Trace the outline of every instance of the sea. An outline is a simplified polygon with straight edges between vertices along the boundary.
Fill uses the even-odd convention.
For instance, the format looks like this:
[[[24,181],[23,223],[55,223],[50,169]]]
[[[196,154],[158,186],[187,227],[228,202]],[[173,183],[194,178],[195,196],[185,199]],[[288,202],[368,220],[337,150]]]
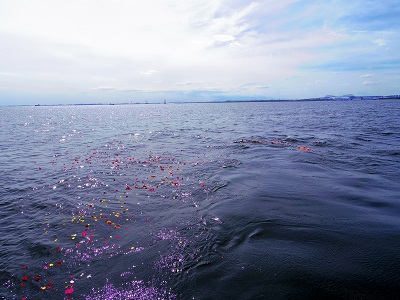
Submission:
[[[53,106],[26,106],[0,107],[0,299],[119,299],[398,299],[400,290],[400,100],[361,100],[360,101],[258,102]]]

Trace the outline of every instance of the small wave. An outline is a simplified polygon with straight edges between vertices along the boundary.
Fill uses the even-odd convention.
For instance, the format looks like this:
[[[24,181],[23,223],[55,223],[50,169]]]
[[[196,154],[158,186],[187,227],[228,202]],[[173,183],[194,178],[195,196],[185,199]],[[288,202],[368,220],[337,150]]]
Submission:
[[[392,156],[400,156],[400,150],[396,150],[392,151],[388,151],[387,155]]]
[[[332,146],[332,144],[326,141],[318,140],[316,141],[315,141],[311,144],[315,147],[328,147]]]
[[[389,136],[394,134],[394,132],[382,132],[381,134],[384,136]]]
[[[371,142],[372,140],[366,137],[361,135],[357,135],[356,137],[355,135],[355,140],[367,142]]]
[[[239,160],[235,159],[227,159],[223,160],[222,164],[222,168],[236,168],[242,163]]]
[[[44,257],[48,257],[52,255],[52,253],[49,247],[43,244],[40,243],[36,243],[29,247],[29,251],[31,252],[33,257],[40,257],[38,258]]]
[[[221,182],[213,184],[211,190],[212,192],[216,192],[221,189],[226,187],[228,185],[228,181],[223,181],[225,182]]]

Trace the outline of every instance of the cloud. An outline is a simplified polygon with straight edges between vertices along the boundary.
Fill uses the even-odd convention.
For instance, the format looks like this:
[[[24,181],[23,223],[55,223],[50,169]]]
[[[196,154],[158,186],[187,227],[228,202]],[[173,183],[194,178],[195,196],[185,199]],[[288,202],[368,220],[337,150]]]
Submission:
[[[121,91],[140,94],[149,93],[155,97],[157,91],[164,93],[178,93],[196,91],[192,96],[216,95],[205,91],[217,91],[233,98],[233,93],[245,97],[261,93],[267,89],[278,98],[298,93],[297,97],[308,97],[319,92],[324,95],[337,92],[325,90],[345,85],[350,89],[369,85],[367,92],[371,91],[373,84],[360,84],[360,78],[369,79],[372,75],[386,83],[389,75],[400,69],[400,55],[396,51],[400,46],[400,25],[398,21],[399,7],[396,0],[379,1],[367,0],[304,1],[292,0],[266,0],[262,1],[226,0],[205,1],[157,0],[140,1],[132,0],[46,0],[30,1],[22,0],[0,1],[4,14],[0,14],[0,70],[1,84],[16,94],[43,93],[55,93],[71,96],[90,91],[95,95],[95,91],[108,91],[107,96],[123,97]],[[384,87],[391,94],[399,88],[393,83]],[[327,82],[339,82],[330,87]],[[347,95],[353,90],[340,92]]]
[[[260,84],[248,83],[250,84],[245,84],[240,87],[241,89],[246,90],[253,90],[264,89],[268,89],[272,87],[268,84]]]
[[[227,45],[231,47],[237,46],[241,46],[240,42],[238,42],[234,36],[223,34],[219,34],[217,35],[213,35],[211,38],[211,45],[214,46],[225,46]]]
[[[160,72],[161,71],[155,70],[145,70],[147,71],[142,71],[141,74],[144,75],[148,75],[146,76],[156,74]]]
[[[312,86],[316,86],[322,83],[322,81],[320,80],[315,80],[315,81],[308,83],[307,84],[307,85]]]
[[[382,83],[383,82],[373,81],[364,81],[363,80],[362,85],[367,85],[365,86],[372,85],[377,85]]]
[[[373,43],[379,46],[383,46],[387,45],[387,42],[383,39],[377,39],[373,41]]]
[[[104,86],[101,86],[97,87],[91,88],[91,90],[104,91],[113,91],[117,90],[117,89],[113,87]]]
[[[199,84],[202,82],[198,81],[187,81],[185,82],[178,82],[177,85],[190,86],[188,85]]]
[[[4,72],[0,72],[0,76],[14,77],[18,77],[22,75],[15,73]]]
[[[254,87],[258,89],[266,89],[272,87],[269,85],[265,84],[263,85],[255,85]]]

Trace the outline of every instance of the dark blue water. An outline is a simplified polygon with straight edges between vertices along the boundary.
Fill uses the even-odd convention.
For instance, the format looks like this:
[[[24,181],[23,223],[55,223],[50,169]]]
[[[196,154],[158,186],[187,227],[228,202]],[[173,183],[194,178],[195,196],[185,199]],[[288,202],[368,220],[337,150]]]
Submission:
[[[0,221],[0,299],[186,299],[395,299],[400,290],[400,102],[393,100],[378,101],[194,104],[87,106],[65,107],[0,107]]]

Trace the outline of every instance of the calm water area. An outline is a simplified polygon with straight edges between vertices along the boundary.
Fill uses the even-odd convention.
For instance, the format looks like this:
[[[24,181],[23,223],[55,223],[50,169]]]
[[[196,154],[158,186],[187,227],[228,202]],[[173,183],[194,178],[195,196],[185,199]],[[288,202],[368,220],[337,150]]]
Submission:
[[[0,107],[0,299],[310,299],[396,299],[400,290],[400,100],[375,100],[371,101],[159,104],[127,105],[10,107]]]

